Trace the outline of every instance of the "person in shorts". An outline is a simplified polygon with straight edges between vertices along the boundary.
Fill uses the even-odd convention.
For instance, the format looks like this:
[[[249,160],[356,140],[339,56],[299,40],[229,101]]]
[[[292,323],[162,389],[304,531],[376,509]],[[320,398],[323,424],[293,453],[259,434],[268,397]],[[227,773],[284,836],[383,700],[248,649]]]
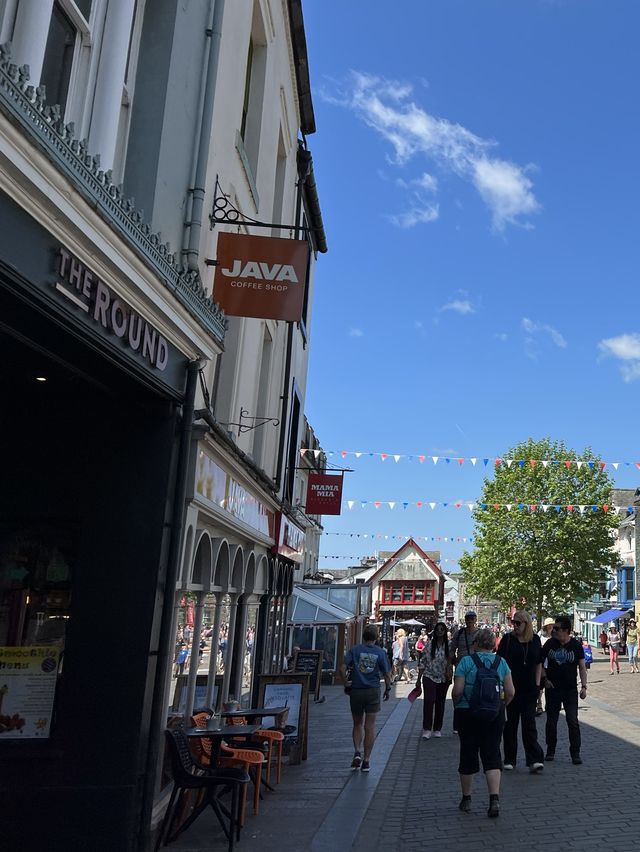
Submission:
[[[350,708],[352,713],[354,754],[351,766],[352,770],[369,771],[371,754],[375,739],[375,725],[376,715],[380,709],[380,679],[383,678],[385,683],[384,700],[388,700],[391,684],[389,660],[386,652],[375,644],[378,637],[377,627],[368,624],[363,631],[363,643],[353,646],[345,656],[341,671],[344,681],[347,682],[347,669],[351,670]]]

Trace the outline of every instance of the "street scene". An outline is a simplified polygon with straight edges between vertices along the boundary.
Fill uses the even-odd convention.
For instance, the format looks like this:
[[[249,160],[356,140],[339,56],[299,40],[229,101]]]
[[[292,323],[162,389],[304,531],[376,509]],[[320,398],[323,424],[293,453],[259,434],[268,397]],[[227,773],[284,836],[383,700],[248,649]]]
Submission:
[[[640,8],[636,0],[401,0],[0,0],[0,639],[0,852],[204,852],[208,850],[460,850],[483,841],[497,852],[508,848],[586,850],[635,842],[640,833],[636,748],[640,746],[640,448],[635,438],[640,374],[640,329],[634,305],[640,273],[638,40]]]

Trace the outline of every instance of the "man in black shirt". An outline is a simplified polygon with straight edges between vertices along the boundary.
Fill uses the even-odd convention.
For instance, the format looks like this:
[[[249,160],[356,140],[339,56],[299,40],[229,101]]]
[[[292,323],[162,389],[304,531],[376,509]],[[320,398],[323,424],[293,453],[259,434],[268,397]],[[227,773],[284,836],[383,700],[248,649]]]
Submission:
[[[569,735],[570,749],[573,764],[578,765],[583,762],[580,755],[581,737],[578,716],[578,702],[577,675],[579,670],[581,684],[580,699],[586,698],[587,682],[587,672],[582,645],[571,636],[571,619],[566,616],[558,616],[555,620],[552,637],[542,648],[542,660],[546,665],[546,698],[547,716],[545,733],[547,752],[545,760],[549,761],[554,759],[557,740],[557,725],[561,706],[564,706]]]

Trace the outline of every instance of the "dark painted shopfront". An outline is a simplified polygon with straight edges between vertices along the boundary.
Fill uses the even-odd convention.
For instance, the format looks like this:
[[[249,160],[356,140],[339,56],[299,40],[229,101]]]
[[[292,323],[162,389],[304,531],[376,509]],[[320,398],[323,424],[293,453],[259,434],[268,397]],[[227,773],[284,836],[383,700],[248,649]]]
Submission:
[[[0,193],[0,467],[3,485],[0,495],[0,791],[5,819],[0,834],[2,849],[128,851],[139,829],[158,640],[157,594],[166,568],[170,542],[179,406],[185,390],[187,359],[160,331],[150,315],[141,316],[119,294],[116,282],[104,283],[94,271],[89,250],[76,254]]]

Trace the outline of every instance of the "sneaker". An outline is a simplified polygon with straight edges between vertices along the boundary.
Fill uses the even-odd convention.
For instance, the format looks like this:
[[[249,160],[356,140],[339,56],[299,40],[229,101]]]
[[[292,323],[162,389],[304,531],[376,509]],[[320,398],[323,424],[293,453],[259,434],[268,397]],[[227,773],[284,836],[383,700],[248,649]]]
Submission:
[[[554,760],[555,756],[555,752],[553,751],[548,750],[545,756],[545,762],[550,762]]]
[[[359,752],[355,752],[351,765],[351,770],[358,770],[361,766],[362,762],[362,758]]]
[[[463,796],[459,804],[459,808],[462,812],[469,813],[471,810],[471,796]]]
[[[499,799],[495,798],[491,798],[487,814],[489,818],[495,818],[499,816],[500,812],[500,806]]]
[[[361,771],[364,772],[369,772],[370,770],[370,765],[368,760],[364,760],[362,763],[361,767]]]
[[[514,768],[514,764],[510,763],[504,763],[503,765],[503,769],[507,771],[512,771]]]
[[[441,731],[434,731],[432,735],[436,738],[441,738],[442,734]]]
[[[430,731],[423,731],[422,735],[422,739],[427,740],[431,738],[432,732]]]
[[[529,768],[531,773],[539,773],[543,771],[544,769],[544,763],[540,762],[534,762]]]
[[[580,765],[583,763],[582,759],[580,755],[576,755],[572,757],[572,763],[575,765]]]

